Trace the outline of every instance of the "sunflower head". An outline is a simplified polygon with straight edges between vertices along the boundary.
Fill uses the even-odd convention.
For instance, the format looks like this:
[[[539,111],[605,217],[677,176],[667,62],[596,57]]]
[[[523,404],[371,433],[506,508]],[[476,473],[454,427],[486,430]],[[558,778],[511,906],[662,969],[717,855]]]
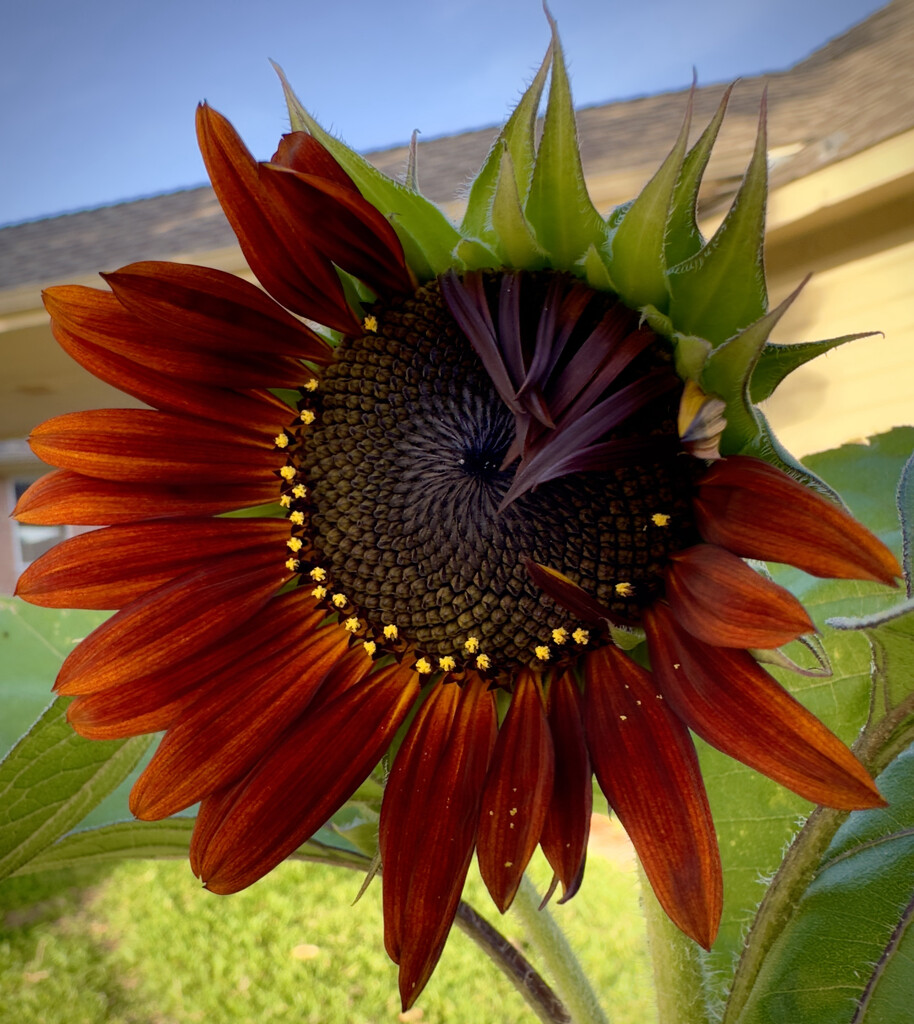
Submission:
[[[689,149],[689,111],[670,155],[636,199],[603,217],[586,194],[562,49],[553,23],[550,50],[470,187],[464,219],[457,227],[419,193],[414,159],[403,184],[387,178],[319,126],[285,85],[293,128],[268,164],[255,161],[225,118],[204,105],[198,112],[198,139],[214,188],[261,288],[220,271],[180,264],[138,263],[104,276],[110,290],[53,287],[45,296],[57,341],[92,373],[143,401],[150,408],[67,414],[36,427],[30,444],[56,471],[29,489],[16,510],[21,521],[104,526],[67,541],[34,563],[19,580],[19,595],[38,604],[118,610],[65,660],[56,685],[84,736],[108,739],[165,729],[165,738],[133,790],[131,807],[140,818],[161,818],[200,802],[190,861],[212,892],[231,893],[260,878],[321,827],[378,764],[405,723],[379,812],[386,946],[399,968],[404,1005],[414,1002],[443,949],[474,849],[496,906],[509,907],[533,850],[540,844],[568,899],[582,882],[594,776],[630,834],[658,900],[684,932],[709,947],[721,913],[721,873],[715,833],[690,731],[811,800],[849,809],[882,802],[868,774],[850,752],[761,668],[753,652],[781,647],[815,628],[799,602],[743,559],[784,561],[818,575],[894,582],[897,560],[778,447],[755,403],[817,346],[789,360],[767,340],[784,307],[767,311],[762,246],[766,185],[764,103],[754,154],[731,210],[708,242],[696,226],[696,196],[728,99]],[[535,123],[547,76],[551,80],[541,135]]]

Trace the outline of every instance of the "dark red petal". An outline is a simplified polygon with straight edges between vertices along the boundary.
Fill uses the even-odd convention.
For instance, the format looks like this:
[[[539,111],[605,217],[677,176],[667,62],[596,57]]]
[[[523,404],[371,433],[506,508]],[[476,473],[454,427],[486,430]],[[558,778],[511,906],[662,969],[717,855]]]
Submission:
[[[20,522],[49,525],[101,525],[142,521],[151,518],[218,514],[275,500],[278,487],[277,477],[266,473],[260,478],[232,484],[141,485],[101,480],[67,470],[60,470],[45,475],[29,487],[19,500],[13,514]]]
[[[179,327],[168,327],[144,323],[125,308],[112,292],[76,285],[47,288],[41,295],[55,329],[61,329],[68,336],[130,359],[159,372],[216,386],[242,389],[254,387],[297,386],[301,384],[303,373],[301,358],[315,347],[310,331],[258,289],[254,289],[259,298],[277,312],[275,318],[264,314],[247,329],[240,330],[232,323],[214,325],[212,335]],[[287,317],[296,325],[290,338],[290,330],[279,317]],[[171,264],[134,264],[131,269],[153,266],[169,268]],[[72,355],[82,363],[81,350],[74,344]],[[125,283],[124,294],[133,294]]]
[[[142,322],[159,328],[162,334],[184,344],[240,356],[259,352],[280,353],[303,360],[324,364],[330,361],[333,352],[323,339],[277,304],[259,288],[237,276],[214,269],[192,265],[157,261],[145,261],[131,264],[103,276],[120,302]]]
[[[400,992],[404,1007],[411,1006],[427,982],[441,954],[457,908],[476,839],[482,791],[496,734],[495,703],[483,680],[473,675],[463,689],[453,683],[436,685],[420,709],[398,753],[385,790],[381,813],[379,839],[382,862],[385,943],[389,956],[400,965]]]
[[[266,563],[272,558],[279,562],[290,534],[288,522],[280,519],[230,518],[208,518],[115,526],[78,535],[57,545],[28,566],[18,581],[16,594],[25,600],[44,607],[118,609],[177,577],[230,554],[259,551]]]
[[[671,555],[665,574],[666,597],[678,621],[696,637],[716,646],[746,648],[776,648],[815,628],[801,603],[788,591],[761,576],[738,557],[713,545],[704,543]]]
[[[279,469],[285,459],[274,450],[273,437],[254,438],[215,424],[170,413],[139,409],[109,409],[65,414],[46,421],[34,429],[29,439],[30,446],[37,456],[49,464],[108,480],[157,484],[246,483]]]
[[[197,133],[199,146],[215,192],[234,231],[248,263],[260,282],[281,303],[294,312],[345,333],[358,331],[358,319],[348,307],[340,281],[330,261],[315,246],[316,237],[322,229],[321,221],[305,221],[296,209],[283,202],[278,192],[264,185],[261,169],[228,121],[206,105],[200,105],[197,114]]]
[[[553,792],[555,760],[552,740],[544,709],[539,678],[525,668],[517,676],[509,709],[500,727],[483,793],[477,841],[477,853],[481,875],[497,907],[503,914],[512,902],[525,869],[539,841]]]
[[[357,192],[332,180],[308,174],[302,174],[284,166],[264,165],[261,169],[261,180],[279,206],[286,204],[301,220],[319,222],[322,230],[313,237],[313,243],[320,252],[335,264],[364,282],[375,291],[382,294],[413,292],[416,285],[407,269],[400,241],[387,219]]]
[[[130,794],[130,811],[141,820],[157,820],[181,811],[218,789],[230,784],[251,769],[292,721],[299,717],[311,702],[333,665],[347,651],[349,636],[340,626],[332,624],[317,629],[322,614],[319,609],[311,618],[309,633],[271,650],[251,670],[237,672],[215,693],[205,694],[182,713],[175,725],[170,728]],[[364,650],[360,653],[364,662],[371,663]]]
[[[203,801],[191,846],[192,865],[210,890],[222,894],[239,891],[267,873],[319,829],[359,786],[378,763],[419,693],[419,676],[408,666],[395,664],[378,671],[295,721],[253,771],[229,789],[219,791]]]
[[[303,173],[325,178],[348,188],[352,191],[358,192],[354,182],[330,153],[313,135],[303,131],[296,131],[282,136],[277,150],[272,159],[271,163]]]
[[[87,693],[113,686],[132,677],[150,674],[185,659],[241,626],[280,589],[289,576],[278,561],[274,567],[259,550],[253,554],[233,555],[178,579],[154,591],[118,612],[90,634],[64,661],[54,688],[63,695]]]
[[[260,664],[275,650],[294,645],[314,628],[315,602],[302,587],[272,598],[245,623],[243,629],[218,638],[207,646],[145,675],[133,674],[123,679],[116,679],[113,685],[75,698],[68,708],[68,719],[80,734],[91,739],[114,739],[154,732],[171,727],[189,706],[206,696],[217,701],[219,692],[240,674],[257,671]],[[365,671],[369,668],[362,650],[353,649],[362,656],[359,661]],[[318,608],[319,617],[325,614]],[[340,662],[346,662],[348,653]]]
[[[716,836],[694,746],[687,729],[660,697],[650,675],[615,647],[605,647],[591,653],[585,663],[585,725],[590,754],[600,786],[632,840],[656,897],[675,925],[706,949],[710,947],[716,936],[722,908],[722,875]]]
[[[841,508],[762,460],[744,456],[731,456],[716,463],[700,481],[694,505],[697,525],[706,540],[741,556],[791,564],[815,576],[872,580],[892,584],[903,573],[894,556],[885,545]]]
[[[575,617],[589,623],[596,622],[613,617],[608,609],[562,573],[550,567],[537,563],[525,555],[523,560],[527,572],[534,584],[560,605],[572,612]]]
[[[683,630],[669,608],[659,603],[643,613],[653,672],[667,701],[688,726],[713,746],[814,802],[842,809],[866,808],[885,805],[866,770],[842,742],[766,673],[746,651],[709,646]]]
[[[575,894],[583,878],[593,801],[592,772],[582,720],[581,697],[571,672],[567,672],[553,679],[549,689],[548,706],[548,720],[555,750],[555,772],[553,792],[543,827],[540,840],[544,854],[562,884],[564,893],[561,902],[565,902]]]

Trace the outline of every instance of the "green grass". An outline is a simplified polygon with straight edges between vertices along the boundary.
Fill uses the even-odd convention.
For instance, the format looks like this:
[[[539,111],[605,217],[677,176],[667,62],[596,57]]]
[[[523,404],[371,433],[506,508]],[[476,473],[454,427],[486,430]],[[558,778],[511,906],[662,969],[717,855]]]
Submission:
[[[289,861],[247,891],[228,898],[203,892],[184,862],[126,862],[112,870],[28,876],[0,881],[0,1024],[285,1024],[370,1024],[399,1020],[464,1024],[512,1024],[534,1019],[522,999],[465,935],[454,928],[436,974],[412,1011],[400,1017],[395,968],[384,954],[379,881],[353,906],[362,876],[345,870]],[[582,891],[566,906],[551,905],[615,1024],[648,1024],[656,1019],[633,865],[591,854]],[[92,623],[84,613],[51,613],[0,599],[0,743],[10,746],[49,701],[49,688],[61,656]],[[524,950],[523,937],[510,914],[500,919],[475,872],[468,883],[467,899]],[[122,787],[91,815],[94,823],[126,816],[126,787]],[[542,890],[549,876],[541,858],[534,863],[533,879]]]

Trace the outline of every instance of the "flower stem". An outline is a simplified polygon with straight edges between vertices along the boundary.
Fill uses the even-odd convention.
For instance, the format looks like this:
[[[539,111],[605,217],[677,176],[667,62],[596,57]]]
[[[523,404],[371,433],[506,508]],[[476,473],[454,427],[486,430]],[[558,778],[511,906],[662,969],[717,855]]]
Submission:
[[[709,1024],[712,1018],[708,1006],[703,950],[673,924],[657,901],[640,865],[638,871],[643,895],[642,899],[654,977],[659,1024]]]
[[[540,909],[541,900],[533,885],[525,875],[522,879],[511,909],[524,928],[526,936],[537,950],[556,988],[570,1015],[567,1019],[575,1024],[608,1024],[608,1020],[600,1007],[592,988],[565,936],[547,909]]]

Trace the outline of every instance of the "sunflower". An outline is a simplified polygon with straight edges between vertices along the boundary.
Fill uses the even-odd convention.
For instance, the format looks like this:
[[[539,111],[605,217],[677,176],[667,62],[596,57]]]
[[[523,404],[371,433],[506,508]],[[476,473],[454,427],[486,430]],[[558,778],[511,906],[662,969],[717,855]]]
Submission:
[[[555,32],[546,59],[471,186],[464,223],[455,227],[417,191],[414,163],[404,185],[386,178],[321,129],[287,89],[293,126],[270,163],[257,163],[226,119],[205,105],[198,110],[198,138],[213,186],[261,288],[217,270],[182,264],[136,263],[104,276],[109,290],[55,286],[44,295],[58,342],[89,371],[149,406],[58,415],[33,431],[33,451],[57,469],[31,487],[16,509],[21,522],[102,526],[63,542],[25,571],[17,593],[35,604],[117,610],[67,657],[56,684],[81,735],[105,739],[166,731],[130,798],[137,817],[157,820],[200,802],[189,859],[210,891],[231,894],[265,875],[325,823],[394,748],[379,820],[386,949],[399,966],[404,1006],[411,1005],[431,975],[451,927],[473,851],[497,908],[505,911],[538,844],[569,899],[583,876],[594,776],[629,834],[659,901],[679,928],[707,948],[715,939],[722,903],[718,847],[691,733],[816,803],[853,810],[883,802],[868,774],[847,748],[773,680],[757,660],[815,629],[801,604],[745,559],[782,561],[817,575],[893,582],[901,570],[891,553],[777,447],[755,404],[795,363],[767,338],[784,307],[768,312],[760,254],[765,192],[764,124],[740,193],[717,235],[705,243],[695,225],[695,195],[727,102],[690,150],[688,117],[673,151],[638,199],[603,219],[585,192],[561,47]],[[543,136],[535,143],[536,112],[549,70],[551,78]]]

